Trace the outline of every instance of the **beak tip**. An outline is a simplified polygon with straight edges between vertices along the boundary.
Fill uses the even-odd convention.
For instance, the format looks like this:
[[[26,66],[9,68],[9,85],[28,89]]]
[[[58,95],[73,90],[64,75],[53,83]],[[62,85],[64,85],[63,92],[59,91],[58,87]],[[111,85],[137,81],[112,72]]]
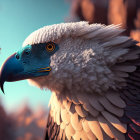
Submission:
[[[2,89],[3,94],[5,94],[3,86],[3,83],[1,83],[0,85],[1,91]]]
[[[1,89],[4,95],[5,95],[4,89],[1,87]]]
[[[3,93],[4,94],[5,94],[4,90],[1,86],[1,89]]]

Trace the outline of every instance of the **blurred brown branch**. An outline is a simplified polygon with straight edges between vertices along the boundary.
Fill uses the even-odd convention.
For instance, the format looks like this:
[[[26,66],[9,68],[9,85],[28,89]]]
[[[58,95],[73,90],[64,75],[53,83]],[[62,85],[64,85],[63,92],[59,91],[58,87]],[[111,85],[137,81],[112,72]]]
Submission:
[[[89,21],[89,23],[94,23],[111,24],[121,24],[122,26],[122,28],[126,28],[126,30],[125,34],[128,35],[129,35],[138,41],[140,41],[140,18],[140,0],[71,0],[71,9],[70,16],[72,21],[73,19]]]

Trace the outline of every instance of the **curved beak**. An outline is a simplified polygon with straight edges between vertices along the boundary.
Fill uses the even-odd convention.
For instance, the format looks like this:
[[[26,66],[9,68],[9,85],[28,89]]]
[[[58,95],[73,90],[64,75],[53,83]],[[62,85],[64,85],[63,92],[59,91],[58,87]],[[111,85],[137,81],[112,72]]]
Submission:
[[[24,75],[24,69],[21,63],[16,59],[15,54],[15,53],[8,58],[7,59],[4,63],[1,69],[0,74],[0,85],[1,89],[3,92],[4,94],[4,88],[3,88],[5,80],[6,81],[7,81],[9,82],[21,80],[26,78],[27,76]]]
[[[51,70],[50,66],[49,65],[50,61],[48,60],[46,61],[48,62],[44,64],[48,67],[43,67],[43,64],[42,67],[37,65],[37,67],[35,67],[32,69],[24,70],[26,69],[24,64],[20,60],[15,57],[16,53],[15,53],[8,58],[7,59],[4,63],[1,69],[0,74],[0,86],[3,93],[4,93],[4,88],[3,88],[5,80],[6,81],[10,82],[17,81],[27,79],[35,77],[43,76],[44,75],[48,75]]]

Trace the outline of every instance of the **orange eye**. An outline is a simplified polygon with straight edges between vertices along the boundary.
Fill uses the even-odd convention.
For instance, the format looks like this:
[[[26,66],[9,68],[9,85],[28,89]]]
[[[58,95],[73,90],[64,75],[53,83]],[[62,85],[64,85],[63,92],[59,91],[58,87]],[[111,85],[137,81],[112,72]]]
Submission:
[[[55,44],[52,42],[51,42],[46,45],[46,49],[49,53],[50,52],[54,51],[55,47]]]

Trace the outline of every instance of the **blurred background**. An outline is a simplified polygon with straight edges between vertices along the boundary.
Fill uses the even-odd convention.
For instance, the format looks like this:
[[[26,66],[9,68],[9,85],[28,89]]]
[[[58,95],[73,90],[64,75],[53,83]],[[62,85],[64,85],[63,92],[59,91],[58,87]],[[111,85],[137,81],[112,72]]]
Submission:
[[[135,40],[140,41],[140,0],[58,0],[18,0],[0,0],[0,67],[2,64],[8,56],[9,56],[20,49],[24,40],[30,33],[43,26],[64,22],[79,21],[85,20],[90,22],[88,23],[100,23],[108,25],[109,24],[121,24],[122,28],[124,28],[127,30],[123,34],[130,36]],[[0,90],[0,139],[5,140],[42,140],[44,136],[45,127],[47,118],[48,108],[48,104],[51,94],[50,90],[44,91],[39,89],[35,87],[30,86],[26,80],[22,81],[10,83],[5,83],[5,94],[4,96]],[[140,43],[137,44],[140,45]]]

